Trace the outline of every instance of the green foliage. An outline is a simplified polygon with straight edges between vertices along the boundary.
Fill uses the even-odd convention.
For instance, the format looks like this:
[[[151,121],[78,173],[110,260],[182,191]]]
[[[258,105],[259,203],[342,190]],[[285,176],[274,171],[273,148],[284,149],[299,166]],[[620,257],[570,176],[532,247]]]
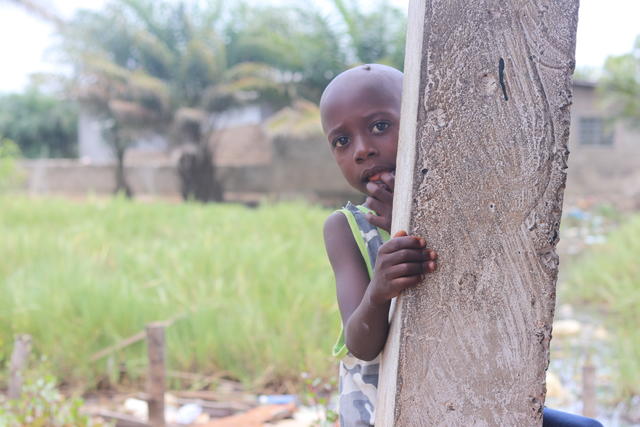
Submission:
[[[364,11],[357,1],[334,0],[334,13],[326,14],[317,7],[291,2],[286,6],[262,5],[246,2],[235,2],[229,6],[220,1],[201,3],[140,0],[112,0],[103,11],[83,11],[64,30],[64,49],[71,60],[80,65],[80,74],[95,77],[85,80],[93,86],[96,77],[109,87],[98,94],[92,86],[89,96],[123,97],[132,102],[138,102],[134,92],[126,89],[131,84],[126,74],[136,71],[162,82],[170,91],[173,109],[182,107],[203,108],[213,103],[203,102],[202,95],[216,93],[215,86],[231,84],[234,90],[245,94],[256,93],[258,97],[223,98],[226,108],[237,104],[240,99],[258,100],[279,108],[300,97],[317,102],[324,87],[339,72],[358,63],[382,62],[402,69],[406,20],[402,12],[385,0]],[[234,68],[248,63],[261,65],[250,78],[237,78]],[[118,84],[108,84],[115,78]]]
[[[329,212],[303,204],[281,204],[254,209],[228,204],[134,204],[121,199],[76,203],[59,200],[32,200],[16,197],[0,199],[0,254],[0,341],[9,342],[15,333],[30,333],[36,350],[50,357],[54,374],[69,383],[92,387],[105,377],[117,382],[120,362],[125,364],[129,376],[135,379],[144,374],[146,367],[145,344],[141,342],[91,363],[91,355],[143,330],[146,323],[180,316],[167,331],[169,370],[205,373],[224,372],[251,385],[277,384],[286,380],[299,381],[299,372],[306,371],[315,377],[329,378],[335,374],[335,362],[330,355],[340,324],[332,276],[322,241],[322,223]],[[4,347],[0,359],[9,357]]]
[[[605,103],[606,109],[613,119],[621,121],[634,128],[640,129],[640,35],[636,40],[635,45],[631,52],[627,54],[619,56],[610,56],[606,61],[603,75],[600,81],[600,85],[599,90]]]
[[[0,96],[0,134],[16,142],[19,146],[24,156],[29,158],[42,157],[64,158],[77,157],[77,110],[75,104],[40,92],[37,88],[31,88],[21,94],[13,94]]]
[[[378,62],[393,66],[399,69],[403,69],[406,26],[406,17],[402,11],[392,6],[386,1],[377,2],[369,12],[364,12],[357,0],[332,0],[347,28],[348,39],[350,40],[350,52],[355,62],[372,63]]]
[[[75,427],[104,426],[105,424],[93,422],[88,416],[81,414],[80,409],[83,403],[82,399],[75,397],[66,397],[61,394],[56,387],[57,383],[55,377],[45,373],[40,365],[37,369],[26,371],[21,397],[16,400],[10,400],[0,395],[0,427]]]
[[[615,362],[619,367],[617,379],[621,393],[626,396],[640,395],[640,332],[637,327],[640,323],[640,266],[637,257],[640,252],[640,215],[636,215],[609,236],[606,243],[595,247],[571,265],[566,285],[559,288],[567,299],[576,303],[587,303],[605,312],[611,328],[616,333],[614,345],[616,356]]]
[[[300,1],[291,3],[287,7],[255,6],[245,2],[232,10],[224,33],[229,41],[228,49],[230,64],[245,61],[259,61],[270,65],[282,73],[279,80],[294,92],[293,98],[303,98],[317,103],[323,90],[336,74],[360,63],[380,62],[402,69],[404,58],[404,49],[406,18],[403,12],[386,1],[380,1],[364,10],[361,6],[361,2],[334,0],[332,12],[328,13],[309,5],[302,6]]]
[[[24,176],[17,163],[17,160],[21,157],[20,149],[16,143],[9,139],[0,137],[0,192],[8,190],[16,187],[21,183]]]
[[[329,426],[333,425],[339,420],[339,416],[332,406],[331,398],[337,389],[337,380],[335,376],[328,379],[317,377],[314,378],[304,371],[301,375],[303,381],[302,386],[301,398],[304,405],[323,408],[324,415],[323,419],[314,420],[313,426]]]

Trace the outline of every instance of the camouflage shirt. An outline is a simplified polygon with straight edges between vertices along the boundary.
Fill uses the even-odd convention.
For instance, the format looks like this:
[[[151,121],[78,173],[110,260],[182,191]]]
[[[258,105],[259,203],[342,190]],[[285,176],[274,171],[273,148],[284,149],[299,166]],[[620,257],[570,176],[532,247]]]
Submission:
[[[379,372],[379,356],[369,362],[358,359],[349,353],[344,342],[344,334],[342,330],[333,352],[334,356],[340,357],[339,395],[339,406],[340,426],[345,427],[373,426],[375,419],[375,409]],[[338,211],[344,214],[347,219],[355,240],[367,266],[369,276],[371,278],[379,247],[389,238],[388,233],[370,224],[366,219],[364,214],[374,212],[363,206],[356,206],[350,203]]]

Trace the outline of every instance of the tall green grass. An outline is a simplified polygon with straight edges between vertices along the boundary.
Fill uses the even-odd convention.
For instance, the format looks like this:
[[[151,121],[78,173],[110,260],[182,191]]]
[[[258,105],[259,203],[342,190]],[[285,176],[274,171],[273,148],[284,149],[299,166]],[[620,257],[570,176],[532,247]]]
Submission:
[[[48,356],[58,378],[72,384],[93,388],[98,380],[116,377],[120,362],[125,364],[130,375],[141,375],[146,365],[145,342],[138,343],[96,362],[89,362],[90,355],[142,330],[147,323],[183,314],[167,331],[168,369],[204,373],[224,372],[251,385],[295,379],[303,371],[326,378],[335,375],[330,350],[340,325],[332,277],[322,242],[322,225],[328,211],[300,203],[282,204],[250,209],[240,205],[142,204],[119,200],[95,200],[79,203],[56,199],[32,200],[25,198],[0,197],[0,357],[6,365],[14,333],[31,333],[37,352]]]
[[[614,348],[618,387],[623,396],[640,395],[640,215],[636,215],[607,237],[607,243],[596,246],[572,263],[569,269],[566,284],[560,287],[563,299],[577,303],[586,303],[605,313],[611,329],[614,333]]]
[[[57,377],[74,386],[90,388],[106,377],[115,383],[122,362],[131,376],[141,378],[147,365],[144,341],[91,363],[90,355],[142,330],[146,323],[182,315],[167,331],[168,369],[209,374],[222,372],[249,385],[295,381],[302,371],[326,378],[335,378],[335,363],[329,352],[338,331],[339,319],[332,276],[323,248],[321,228],[328,211],[301,203],[278,204],[251,209],[239,205],[141,204],[119,199],[76,202],[58,199],[33,199],[0,196],[0,369],[5,370],[15,333],[31,333],[37,353],[47,355]],[[640,394],[640,243],[640,216],[634,217],[609,236],[606,244],[595,247],[569,265],[566,283],[559,288],[565,301],[590,304],[607,312],[610,329],[614,331],[619,388],[625,395]]]

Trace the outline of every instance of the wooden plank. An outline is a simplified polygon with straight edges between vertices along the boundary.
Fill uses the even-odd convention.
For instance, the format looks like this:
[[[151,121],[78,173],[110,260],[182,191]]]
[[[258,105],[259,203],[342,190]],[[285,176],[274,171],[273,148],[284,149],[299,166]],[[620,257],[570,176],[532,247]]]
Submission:
[[[146,337],[146,331],[141,331],[128,337],[113,345],[99,351],[95,353],[90,357],[90,361],[94,362],[117,351],[144,340]],[[186,317],[186,313],[181,313],[176,315],[175,315],[168,319],[163,321],[155,322],[158,324],[167,327],[171,326],[176,321]]]
[[[122,340],[114,345],[99,351],[94,354],[90,357],[90,361],[93,362],[98,360],[116,351],[120,350],[138,342],[143,341],[146,337],[146,331],[141,331],[127,338]]]
[[[439,270],[399,299],[392,317],[392,327],[383,357],[376,417],[378,426],[540,425],[545,394],[544,378],[548,362],[558,265],[556,249],[565,180],[571,97],[571,75],[573,71],[578,0],[477,0],[411,0],[410,8],[392,233],[401,228],[424,237],[439,254]]]
[[[148,350],[148,359],[149,365],[148,369],[147,392],[149,396],[148,405],[149,423],[155,427],[165,427],[165,421],[164,413],[165,409],[165,401],[164,397],[165,391],[165,324],[160,322],[147,325],[146,329]]]
[[[9,373],[8,398],[11,399],[19,399],[22,393],[23,379],[23,371],[26,369],[31,349],[31,337],[26,334],[20,334],[15,337],[14,346],[10,360]]]

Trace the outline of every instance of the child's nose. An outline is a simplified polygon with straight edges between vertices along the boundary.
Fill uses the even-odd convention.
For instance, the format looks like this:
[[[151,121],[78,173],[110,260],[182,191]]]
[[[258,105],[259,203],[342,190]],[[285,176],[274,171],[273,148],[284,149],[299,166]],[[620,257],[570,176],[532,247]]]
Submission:
[[[355,152],[354,150],[354,155],[356,163],[360,163],[366,160],[371,157],[374,157],[377,153],[377,149],[371,144],[363,138],[358,138],[355,142],[357,143]]]

